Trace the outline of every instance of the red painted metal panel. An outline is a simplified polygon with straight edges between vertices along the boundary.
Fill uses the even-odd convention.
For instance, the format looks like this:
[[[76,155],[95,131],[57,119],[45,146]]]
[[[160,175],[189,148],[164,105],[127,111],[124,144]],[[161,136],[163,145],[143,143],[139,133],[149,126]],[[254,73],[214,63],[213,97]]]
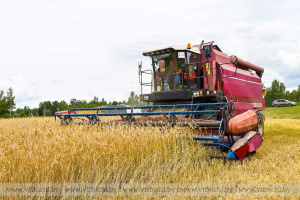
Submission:
[[[249,147],[247,143],[247,139],[245,138],[241,138],[237,140],[231,148],[231,151],[235,154],[237,158],[242,159],[245,157],[249,149]]]
[[[234,101],[241,103],[236,106],[238,107],[234,113],[235,114],[239,114],[247,110],[257,108],[264,109],[265,105],[262,88],[261,79],[255,72],[246,71],[236,67],[231,61],[228,55],[216,49],[212,49],[212,57],[207,60],[203,56],[202,52],[200,60],[202,62],[206,62],[208,61],[210,65],[209,73],[204,79],[203,84],[205,89],[213,90],[218,89],[223,90],[224,94],[227,91],[226,95],[228,100],[232,100],[231,97],[232,96]],[[218,85],[216,85],[218,81],[217,78],[217,70],[219,65],[221,67],[220,71],[218,70],[219,74],[224,76],[221,81],[222,83],[221,87]],[[206,70],[205,64],[201,64],[202,69],[205,76],[207,68]],[[250,64],[248,62],[244,61],[246,64]],[[242,62],[244,60],[238,59]],[[241,104],[245,102],[247,104]],[[251,65],[256,66],[250,63]],[[254,105],[252,106],[248,104]],[[227,63],[229,64],[222,64]]]
[[[233,114],[236,115],[238,115],[245,112],[249,110],[253,110],[254,108],[254,107],[253,103],[248,103],[234,102],[235,109],[233,110]]]
[[[258,132],[253,131],[249,131],[244,137],[245,138],[248,140],[249,152],[253,152],[257,150],[262,144],[262,138],[260,133]]]
[[[236,156],[237,157],[240,159],[243,159],[246,155],[248,152],[249,148],[248,144],[246,144],[240,148],[236,151],[234,153]]]
[[[55,114],[61,115],[68,114],[68,111],[58,111],[60,112],[55,112]],[[75,114],[75,112],[73,111],[71,111],[70,114]]]
[[[202,62],[206,62],[208,61],[210,66],[209,68],[209,72],[210,72],[204,79],[204,89],[215,90],[217,81],[217,75],[216,77],[217,71],[217,63],[230,62],[230,60],[227,54],[221,52],[215,49],[213,49],[212,52],[212,57],[207,60],[203,56],[203,50],[201,50],[201,54],[200,61]],[[206,71],[207,70],[204,63],[201,64],[204,76],[205,75],[207,74]]]
[[[226,94],[228,99],[231,100],[231,96],[232,95],[234,101],[236,102],[240,102],[253,103],[255,109],[256,108],[264,108],[264,101],[262,88],[261,81],[260,77],[259,77],[254,73],[240,69],[238,68],[237,70],[235,67],[228,65],[222,65],[222,71],[224,76],[233,76],[231,77],[224,77],[223,80],[223,92],[230,91]],[[235,71],[236,69],[236,74],[235,75]]]

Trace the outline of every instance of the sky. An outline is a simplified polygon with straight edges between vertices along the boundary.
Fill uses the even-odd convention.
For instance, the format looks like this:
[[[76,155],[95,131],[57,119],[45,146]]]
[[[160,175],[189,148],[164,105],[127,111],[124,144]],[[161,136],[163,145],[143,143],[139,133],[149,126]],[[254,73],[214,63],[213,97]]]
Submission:
[[[150,58],[142,55],[142,51],[178,44],[200,44],[202,40],[206,42],[213,41],[228,55],[235,55],[251,62],[264,68],[263,82],[265,86],[269,87],[274,79],[282,81],[289,90],[296,89],[300,83],[300,2],[291,0],[287,1],[277,0],[270,1],[214,0],[207,1],[197,0],[154,0],[148,1],[116,0],[0,0],[0,90],[7,90],[10,86],[14,90],[16,106],[21,108],[26,105],[32,108],[38,107],[39,102],[46,101],[63,100],[69,102],[71,98],[90,100],[95,96],[108,101],[118,101],[127,100],[131,90],[140,95],[140,89],[138,77],[138,62],[143,61],[143,69],[150,68]]]

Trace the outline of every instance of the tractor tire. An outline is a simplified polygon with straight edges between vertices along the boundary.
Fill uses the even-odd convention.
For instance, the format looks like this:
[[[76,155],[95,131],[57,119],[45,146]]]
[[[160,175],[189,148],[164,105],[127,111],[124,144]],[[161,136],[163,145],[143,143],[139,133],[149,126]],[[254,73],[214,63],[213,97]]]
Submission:
[[[258,133],[259,132],[263,138],[264,132],[264,126],[265,118],[263,114],[262,113],[258,113],[257,115],[258,117],[258,121],[256,129]]]

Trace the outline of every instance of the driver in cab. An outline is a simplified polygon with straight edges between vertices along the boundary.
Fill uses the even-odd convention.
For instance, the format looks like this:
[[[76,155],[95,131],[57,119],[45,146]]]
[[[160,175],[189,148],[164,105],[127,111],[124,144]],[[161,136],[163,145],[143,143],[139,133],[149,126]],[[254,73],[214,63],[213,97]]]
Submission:
[[[182,70],[180,69],[178,69],[177,63],[175,59],[173,57],[169,62],[167,78],[167,82],[169,85],[170,90],[177,89],[179,88],[179,80],[178,82],[177,80],[175,84],[175,78],[176,75],[180,75],[182,72]]]

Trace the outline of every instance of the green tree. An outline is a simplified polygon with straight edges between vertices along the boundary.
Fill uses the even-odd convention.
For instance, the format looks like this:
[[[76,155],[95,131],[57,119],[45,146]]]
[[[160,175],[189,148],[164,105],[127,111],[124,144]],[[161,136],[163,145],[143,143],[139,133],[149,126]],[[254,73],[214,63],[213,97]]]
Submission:
[[[11,111],[16,108],[16,105],[14,101],[15,100],[15,96],[13,94],[13,89],[10,87],[7,92],[6,99],[6,100],[8,104],[8,109]]]
[[[118,105],[118,102],[117,101],[113,101],[112,104],[113,105]]]
[[[267,94],[265,98],[266,106],[272,106],[272,102],[275,100],[280,99],[282,99],[286,97],[286,88],[284,84],[279,81],[275,79],[272,83],[271,87],[269,88],[268,89]]]
[[[36,108],[32,109],[32,115],[36,117],[39,116],[38,111],[38,110],[39,109]]]
[[[59,102],[58,101],[54,101],[53,103],[52,101],[52,104],[50,108],[50,110],[52,114],[53,117],[55,115],[55,111],[56,113],[59,109]]]
[[[94,96],[93,100],[89,103],[92,103],[96,105],[99,103],[99,98],[95,96]]]
[[[3,118],[7,118],[11,117],[11,114],[9,113],[12,113],[15,108],[15,103],[14,101],[15,97],[13,95],[13,89],[11,88],[9,88],[5,97],[4,94],[4,90],[0,91],[0,117]]]
[[[64,101],[60,101],[58,107],[59,107],[59,111],[67,110],[68,106],[69,105],[65,102],[67,101],[62,100]]]
[[[21,119],[22,118],[25,118],[26,116],[25,112],[23,110],[20,114]]]
[[[23,110],[26,116],[30,116],[31,108],[30,110],[29,106],[24,106],[24,109]]]
[[[52,116],[51,110],[49,109],[48,108],[45,112],[45,116]]]
[[[45,110],[51,109],[52,105],[51,101],[43,101],[45,102],[40,102],[39,106],[38,111],[39,116],[46,116],[45,112],[47,111]]]
[[[1,118],[5,118],[7,117],[6,113],[7,114],[9,113],[8,108],[8,104],[6,100],[4,95],[4,91],[0,91],[0,116]]]
[[[73,97],[70,101],[70,103],[68,108],[88,108],[88,104],[87,101],[83,100],[78,100],[74,98]]]
[[[135,106],[139,104],[139,99],[138,95],[136,95],[134,91],[131,91],[130,93],[130,97],[128,99],[128,105]]]
[[[99,106],[103,106],[107,105],[107,103],[103,97],[102,99]]]
[[[76,107],[77,105],[77,100],[74,98],[70,99],[70,101],[69,106],[74,107],[72,106]]]

